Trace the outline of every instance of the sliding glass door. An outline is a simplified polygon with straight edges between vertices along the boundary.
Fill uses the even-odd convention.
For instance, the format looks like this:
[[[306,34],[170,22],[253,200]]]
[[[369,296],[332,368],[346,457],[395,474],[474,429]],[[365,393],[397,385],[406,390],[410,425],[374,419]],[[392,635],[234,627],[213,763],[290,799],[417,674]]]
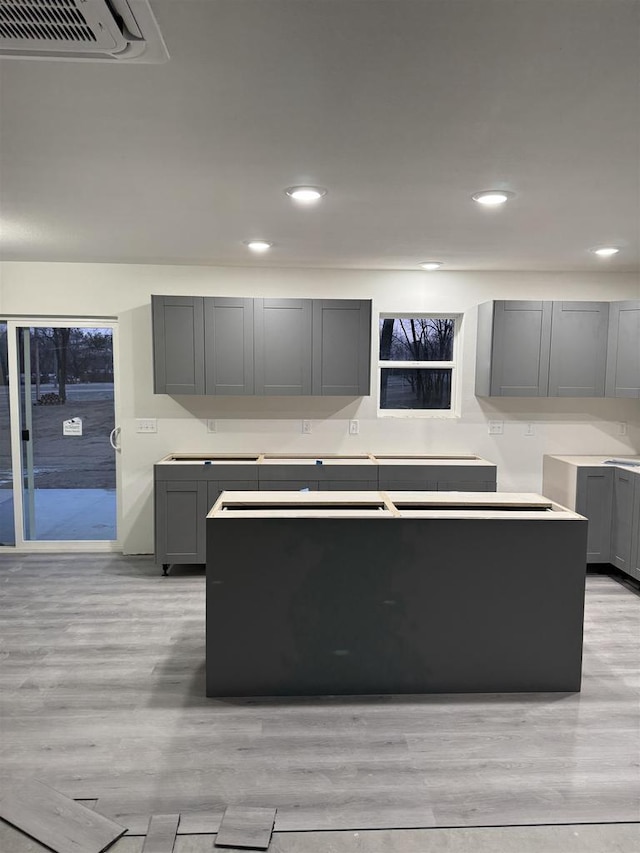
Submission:
[[[116,426],[114,384],[114,326],[106,324],[40,322],[36,324],[12,321],[9,325],[10,346],[14,346],[15,390],[12,395],[15,406],[13,439],[20,449],[19,456],[14,448],[14,467],[19,457],[20,500],[16,502],[17,542],[96,542],[111,543],[117,540],[116,450],[113,441]]]

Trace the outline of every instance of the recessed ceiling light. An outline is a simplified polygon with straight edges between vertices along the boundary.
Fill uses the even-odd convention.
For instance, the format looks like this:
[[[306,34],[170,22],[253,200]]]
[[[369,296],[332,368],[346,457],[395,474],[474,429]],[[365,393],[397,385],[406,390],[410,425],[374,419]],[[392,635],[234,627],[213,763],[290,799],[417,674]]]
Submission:
[[[610,257],[616,254],[620,251],[618,247],[599,247],[591,249],[593,253],[601,257]]]
[[[495,207],[503,204],[515,195],[513,192],[502,190],[486,190],[472,194],[473,200],[482,205],[489,207]]]
[[[294,186],[286,189],[285,192],[288,196],[297,202],[304,204],[312,204],[318,201],[326,195],[327,191],[325,188],[314,186]]]
[[[420,267],[425,270],[432,271],[439,269],[443,266],[443,262],[435,261],[427,261],[419,264]]]
[[[245,245],[252,251],[257,253],[261,253],[269,250],[274,244],[271,242],[259,239],[245,241]]]

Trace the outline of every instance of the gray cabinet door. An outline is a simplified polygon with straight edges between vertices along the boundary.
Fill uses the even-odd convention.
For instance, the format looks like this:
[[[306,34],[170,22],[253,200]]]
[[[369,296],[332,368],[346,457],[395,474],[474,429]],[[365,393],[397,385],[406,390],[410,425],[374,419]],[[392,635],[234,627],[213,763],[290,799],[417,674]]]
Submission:
[[[158,563],[204,563],[206,559],[206,528],[205,523],[207,511],[207,481],[192,482],[188,481],[159,481],[155,487],[155,539],[156,559]]]
[[[204,302],[205,364],[205,377],[206,395],[252,395],[254,391],[253,318],[253,299],[245,298],[205,297]]]
[[[337,395],[360,396],[370,394],[371,350],[371,300],[313,300],[313,394],[326,396]]]
[[[203,297],[152,296],[152,310],[154,357],[154,392],[169,394],[205,394],[204,374],[204,330]]]
[[[551,313],[552,303],[543,301],[496,301],[494,305],[490,376],[490,396],[542,397],[548,394],[549,352],[551,329]],[[479,359],[483,350],[479,340]]]
[[[601,467],[579,468],[577,473],[575,510],[588,519],[587,563],[609,563],[611,558],[611,526],[614,476],[615,470],[611,468]]]
[[[606,365],[609,303],[599,302],[554,302],[553,306],[549,379],[549,396],[578,397],[593,397],[604,396]]]
[[[255,391],[256,395],[311,395],[312,309],[312,300],[300,299],[254,299]]]
[[[640,398],[640,299],[623,302],[614,302],[610,304],[605,396],[612,397],[621,397]]]
[[[612,524],[611,545],[611,562],[626,573],[631,565],[633,519],[634,489],[636,474],[616,468],[614,475]]]

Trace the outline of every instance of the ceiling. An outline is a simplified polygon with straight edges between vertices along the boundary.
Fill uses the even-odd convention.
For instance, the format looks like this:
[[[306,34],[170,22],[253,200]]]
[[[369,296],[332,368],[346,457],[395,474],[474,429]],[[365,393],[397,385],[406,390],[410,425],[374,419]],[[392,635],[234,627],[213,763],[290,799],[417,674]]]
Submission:
[[[415,270],[420,261],[436,258],[452,270],[640,270],[640,0],[150,0],[172,59],[163,65],[0,60],[0,249],[3,260],[76,261]],[[310,183],[326,187],[329,193],[319,206],[302,209],[284,195],[286,186]],[[504,188],[517,194],[503,209],[483,210],[469,198],[473,191]],[[275,242],[268,255],[253,256],[242,242],[256,236]],[[596,245],[621,246],[619,255],[603,262],[588,251]]]

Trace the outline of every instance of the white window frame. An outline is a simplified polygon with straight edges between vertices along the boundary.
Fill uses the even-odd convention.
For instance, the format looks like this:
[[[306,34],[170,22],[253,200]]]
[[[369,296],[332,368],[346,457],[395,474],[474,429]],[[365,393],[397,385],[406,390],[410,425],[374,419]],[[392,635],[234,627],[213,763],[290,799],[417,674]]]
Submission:
[[[459,378],[461,359],[461,350],[463,314],[455,312],[402,311],[404,312],[379,312],[376,330],[377,373],[377,417],[408,418],[460,418],[460,385]],[[384,361],[380,359],[380,321],[386,319],[450,319],[454,320],[453,357],[451,361]],[[445,369],[451,369],[451,407],[447,409],[398,409],[380,408],[380,393],[382,368]]]

